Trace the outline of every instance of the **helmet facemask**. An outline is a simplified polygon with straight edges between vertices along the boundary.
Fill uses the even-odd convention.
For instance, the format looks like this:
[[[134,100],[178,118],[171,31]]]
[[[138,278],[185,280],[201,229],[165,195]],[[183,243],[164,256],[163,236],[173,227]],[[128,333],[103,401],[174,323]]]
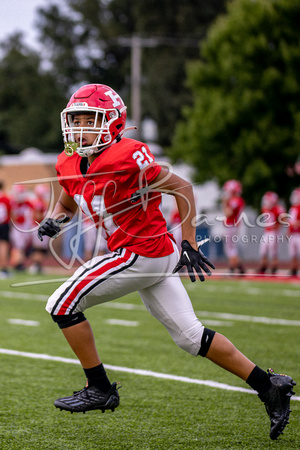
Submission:
[[[65,152],[68,156],[72,156],[76,152],[82,157],[87,157],[93,154],[100,152],[104,147],[109,145],[113,140],[110,129],[112,123],[120,118],[120,112],[117,108],[106,109],[91,107],[85,102],[78,103],[73,103],[71,107],[67,107],[61,114],[61,123],[65,147]],[[88,115],[90,114],[94,116],[94,126],[76,127],[74,124],[74,116],[83,114]],[[83,144],[83,137],[87,134],[93,134],[95,138],[91,146]],[[75,135],[79,135],[79,140],[75,139]]]

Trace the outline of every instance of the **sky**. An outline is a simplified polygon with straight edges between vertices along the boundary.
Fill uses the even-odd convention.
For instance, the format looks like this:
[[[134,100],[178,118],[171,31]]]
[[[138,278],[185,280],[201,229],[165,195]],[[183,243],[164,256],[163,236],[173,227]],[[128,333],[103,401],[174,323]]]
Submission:
[[[37,33],[34,26],[34,23],[36,19],[36,8],[49,5],[50,1],[48,0],[0,0],[0,15],[1,19],[0,34],[0,42],[6,40],[8,36],[18,31],[23,31],[26,44],[34,48],[38,48]]]

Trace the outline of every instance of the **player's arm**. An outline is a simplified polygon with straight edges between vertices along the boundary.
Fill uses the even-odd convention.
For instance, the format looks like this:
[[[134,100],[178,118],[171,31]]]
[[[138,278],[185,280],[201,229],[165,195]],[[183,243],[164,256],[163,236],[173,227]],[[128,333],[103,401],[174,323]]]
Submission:
[[[192,225],[196,215],[195,203],[192,185],[187,181],[181,178],[175,174],[163,168],[159,174],[150,184],[151,188],[160,192],[169,194],[174,196],[176,201],[181,220],[182,234],[182,240],[187,240],[194,249],[197,250],[195,227]]]
[[[46,235],[50,237],[55,237],[59,233],[61,228],[61,224],[65,223],[71,219],[75,214],[77,209],[77,205],[73,198],[68,195],[64,190],[62,190],[60,196],[50,217],[43,220],[40,225],[38,231],[38,236],[41,241],[43,240],[43,236]]]
[[[194,271],[198,274],[200,280],[205,281],[202,270],[208,275],[212,275],[208,267],[215,268],[213,264],[208,260],[198,246],[197,247],[195,228],[193,224],[196,214],[195,202],[192,185],[187,181],[172,173],[163,168],[160,173],[150,184],[150,187],[155,190],[172,195],[175,197],[181,220],[182,236],[182,250],[179,262],[174,269],[173,273],[178,272],[183,266],[187,267],[190,278],[192,282],[196,281]]]
[[[78,206],[74,199],[70,196],[67,194],[65,190],[62,190],[59,198],[53,211],[51,215],[51,218],[53,218],[57,219],[58,217],[62,217],[63,215],[69,217],[69,219],[72,219],[77,210]]]

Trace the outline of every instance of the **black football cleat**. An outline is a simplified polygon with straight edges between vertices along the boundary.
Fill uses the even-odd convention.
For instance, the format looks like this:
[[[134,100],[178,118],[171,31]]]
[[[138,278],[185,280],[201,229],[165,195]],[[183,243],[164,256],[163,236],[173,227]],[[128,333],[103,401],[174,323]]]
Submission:
[[[283,430],[289,422],[290,406],[290,399],[294,393],[293,388],[297,383],[289,376],[281,374],[275,374],[272,368],[267,371],[271,382],[273,386],[264,394],[258,397],[264,402],[266,409],[271,421],[270,432],[270,438],[273,440],[277,440],[280,435],[283,434]]]
[[[114,382],[109,391],[110,392],[104,393],[95,386],[88,386],[83,389],[79,391],[74,392],[72,396],[62,398],[58,399],[54,402],[55,407],[59,408],[62,410],[70,411],[71,413],[76,412],[81,412],[85,413],[87,411],[100,409],[103,413],[109,409],[113,412],[118,405],[119,407],[120,399],[118,392],[117,383]]]

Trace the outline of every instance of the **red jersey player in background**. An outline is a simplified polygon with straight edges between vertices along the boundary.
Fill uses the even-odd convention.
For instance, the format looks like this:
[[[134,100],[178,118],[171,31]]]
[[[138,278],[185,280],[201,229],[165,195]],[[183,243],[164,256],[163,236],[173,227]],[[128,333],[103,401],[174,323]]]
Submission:
[[[263,195],[261,205],[261,213],[265,215],[266,219],[265,222],[264,233],[260,242],[260,255],[261,261],[258,273],[263,274],[270,268],[272,275],[276,274],[278,267],[278,248],[280,227],[282,226],[282,222],[280,221],[281,215],[285,213],[285,209],[280,205],[277,193],[269,191]]]
[[[34,191],[35,196],[32,201],[33,211],[33,222],[32,227],[36,229],[36,224],[41,222],[45,216],[49,208],[50,196],[50,189],[48,185],[44,184],[39,184],[35,186]],[[42,273],[42,266],[48,251],[49,237],[45,237],[42,242],[38,237],[35,231],[32,235],[32,241],[31,264],[29,268],[29,273],[33,274]]]
[[[290,227],[289,228],[290,239],[289,246],[289,252],[291,260],[291,276],[297,276],[298,271],[299,267],[300,251],[300,188],[295,188],[291,194],[290,200],[291,206],[289,210],[290,219],[289,222]]]
[[[29,251],[31,247],[32,235],[31,231],[33,227],[33,205],[31,201],[29,192],[25,186],[20,184],[15,184],[12,188],[12,226],[10,235],[12,248],[11,253],[11,266],[18,271],[22,271],[25,270],[25,263],[27,255],[27,251]]]
[[[222,190],[222,206],[225,217],[224,225],[225,229],[224,235],[225,241],[225,253],[228,259],[229,266],[229,270],[232,274],[236,270],[243,275],[245,271],[240,259],[239,250],[240,216],[244,209],[245,203],[241,196],[242,192],[242,188],[241,183],[237,180],[232,179],[224,183]]]
[[[126,108],[120,96],[108,86],[95,84],[84,86],[74,93],[61,117],[66,151],[58,157],[57,168],[58,178],[63,190],[50,218],[45,218],[38,231],[39,236],[47,235],[52,237],[58,234],[63,223],[73,217],[79,207],[94,219],[96,226],[102,226],[107,234],[108,255],[97,256],[82,265],[67,282],[63,283],[49,298],[46,308],[60,328],[81,364],[87,379],[86,387],[70,396],[58,399],[54,403],[57,408],[73,412],[114,409],[119,405],[119,396],[116,383],[110,382],[96,348],[92,329],[84,314],[87,308],[118,298],[128,293],[137,291],[149,312],[164,325],[178,346],[192,355],[205,357],[244,380],[259,393],[259,397],[266,404],[271,423],[270,437],[276,440],[287,423],[291,395],[294,382],[290,377],[263,371],[236,349],[234,345],[222,335],[205,327],[196,316],[190,300],[177,272],[186,265],[191,280],[195,281],[195,271],[204,282],[203,270],[207,275],[211,274],[208,266],[215,268],[198,248],[196,242],[196,233],[192,220],[196,214],[192,185],[156,163],[150,149],[145,143],[123,137],[126,118]],[[172,235],[168,233],[165,220],[160,209],[161,191],[175,196],[182,223],[182,251],[180,256]],[[107,227],[107,220],[113,221],[113,227]]]
[[[9,238],[10,227],[11,205],[11,201],[9,196],[4,190],[4,185],[2,181],[0,181],[0,278],[7,278],[9,275],[8,267],[9,265],[9,251],[10,247]]]

